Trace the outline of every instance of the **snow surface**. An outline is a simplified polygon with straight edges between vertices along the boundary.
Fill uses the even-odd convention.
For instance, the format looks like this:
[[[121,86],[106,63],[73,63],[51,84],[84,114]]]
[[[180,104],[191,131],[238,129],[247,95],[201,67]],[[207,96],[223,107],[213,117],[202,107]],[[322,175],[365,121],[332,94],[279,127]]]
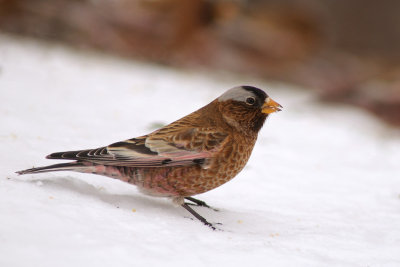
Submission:
[[[218,72],[178,70],[90,53],[4,35],[0,35],[0,139],[1,143],[0,168],[0,266],[284,266],[400,266],[400,135],[398,130],[390,129],[362,111],[347,106],[318,104],[309,93],[284,84],[269,83],[249,77],[232,76]],[[278,102],[284,106],[284,111],[271,116],[262,130],[256,147],[246,168],[232,181],[198,197],[221,211],[217,212],[204,208],[195,209],[211,222],[220,222],[222,231],[213,231],[192,218],[183,208],[173,206],[168,200],[141,195],[134,186],[100,176],[65,172],[19,176],[13,172],[27,168],[55,163],[43,157],[52,152],[96,147],[148,133],[158,125],[171,122],[208,103],[229,88],[242,84],[250,84],[263,88]]]

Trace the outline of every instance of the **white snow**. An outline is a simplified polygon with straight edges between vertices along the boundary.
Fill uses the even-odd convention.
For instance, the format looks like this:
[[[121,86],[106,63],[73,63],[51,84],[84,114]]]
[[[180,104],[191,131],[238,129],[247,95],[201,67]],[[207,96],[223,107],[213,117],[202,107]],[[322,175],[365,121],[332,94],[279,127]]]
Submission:
[[[231,76],[226,73],[169,69],[164,67],[109,57],[4,35],[0,35],[0,181],[0,266],[278,266],[400,266],[400,132],[384,125],[368,114],[347,106],[318,104],[309,93],[284,84],[269,83],[249,77]],[[221,211],[217,212],[204,208],[195,209],[211,222],[220,222],[222,231],[213,231],[192,218],[183,208],[173,206],[168,200],[141,195],[133,186],[106,177],[66,172],[18,176],[14,171],[55,163],[43,157],[52,152],[96,147],[148,133],[157,125],[171,122],[210,102],[227,89],[240,84],[251,84],[265,89],[272,98],[284,106],[284,110],[271,116],[260,133],[258,143],[246,168],[233,181],[197,197]]]

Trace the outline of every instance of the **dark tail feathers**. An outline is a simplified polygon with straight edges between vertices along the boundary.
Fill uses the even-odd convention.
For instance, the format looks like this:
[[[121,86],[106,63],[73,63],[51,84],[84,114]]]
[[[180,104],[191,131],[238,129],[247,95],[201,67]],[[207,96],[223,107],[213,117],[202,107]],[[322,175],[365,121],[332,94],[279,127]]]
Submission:
[[[19,171],[15,172],[20,175],[27,174],[36,173],[40,173],[56,171],[78,171],[83,168],[88,168],[81,162],[71,162],[69,163],[63,163],[46,166],[42,167],[32,168],[24,170]]]

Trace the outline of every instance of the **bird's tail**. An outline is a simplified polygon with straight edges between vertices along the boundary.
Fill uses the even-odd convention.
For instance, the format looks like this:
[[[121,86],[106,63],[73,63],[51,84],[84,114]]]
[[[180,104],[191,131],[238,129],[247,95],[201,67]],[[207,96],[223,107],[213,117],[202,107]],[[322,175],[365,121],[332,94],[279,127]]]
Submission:
[[[20,175],[27,174],[42,173],[46,172],[61,171],[71,171],[86,172],[89,166],[85,165],[81,162],[75,162],[63,163],[50,165],[48,166],[33,168],[32,168],[15,172]]]

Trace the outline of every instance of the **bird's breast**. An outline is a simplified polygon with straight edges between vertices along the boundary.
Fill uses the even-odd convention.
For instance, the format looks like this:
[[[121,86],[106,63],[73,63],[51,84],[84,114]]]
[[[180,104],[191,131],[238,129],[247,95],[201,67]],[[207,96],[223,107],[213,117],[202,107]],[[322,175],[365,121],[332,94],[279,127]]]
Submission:
[[[243,169],[247,162],[251,154],[255,142],[246,142],[234,140],[229,144],[227,145],[221,150],[220,155],[216,156],[210,167],[209,175],[216,177],[215,182],[218,186],[228,181],[233,178]]]

